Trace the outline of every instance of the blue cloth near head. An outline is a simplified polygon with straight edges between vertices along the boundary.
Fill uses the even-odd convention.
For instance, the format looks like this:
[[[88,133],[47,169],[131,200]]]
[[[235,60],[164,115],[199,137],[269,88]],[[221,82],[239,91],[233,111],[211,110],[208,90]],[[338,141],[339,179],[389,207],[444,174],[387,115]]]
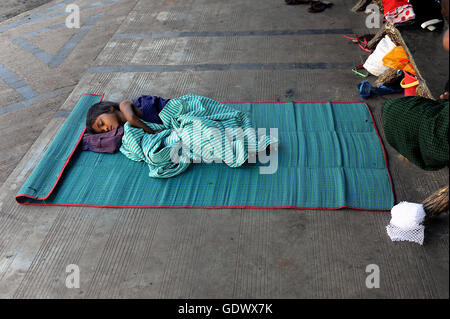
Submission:
[[[158,115],[170,99],[164,99],[160,97],[156,96],[142,95],[141,97],[133,99],[133,104],[143,112],[141,118],[145,121],[154,123],[164,124]]]

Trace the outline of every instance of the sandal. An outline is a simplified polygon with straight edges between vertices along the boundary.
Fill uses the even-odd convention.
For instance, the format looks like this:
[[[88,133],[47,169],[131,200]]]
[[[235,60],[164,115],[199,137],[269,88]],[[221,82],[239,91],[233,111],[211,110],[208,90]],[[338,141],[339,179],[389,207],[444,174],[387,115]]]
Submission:
[[[354,73],[359,75],[363,77],[368,77],[369,75],[369,74],[367,71],[365,74],[358,71],[361,70],[365,70],[362,64],[361,64],[357,66],[352,69],[352,70]]]
[[[329,8],[334,4],[330,2],[312,1],[310,3],[310,7],[308,11],[312,13],[318,13],[323,11],[327,8]]]
[[[285,0],[286,4],[291,5],[303,4],[307,4],[311,1],[307,0]]]
[[[362,41],[359,36],[356,33],[355,38],[354,38],[344,35],[344,37],[351,40],[356,43],[358,43],[359,47],[363,50],[369,53],[373,53],[371,52],[373,51],[367,48],[368,44],[366,36],[365,38],[364,36]]]

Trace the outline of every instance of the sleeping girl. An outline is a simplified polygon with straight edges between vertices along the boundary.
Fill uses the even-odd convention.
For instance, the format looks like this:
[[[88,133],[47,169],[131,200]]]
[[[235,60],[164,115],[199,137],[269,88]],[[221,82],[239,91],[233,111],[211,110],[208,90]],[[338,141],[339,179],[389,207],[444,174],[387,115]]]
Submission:
[[[142,122],[142,120],[153,123],[163,124],[158,115],[170,99],[165,99],[155,96],[144,95],[140,97],[132,100],[126,100],[119,103],[104,101],[92,105],[87,114],[86,124],[87,132],[92,134],[103,133],[114,130],[118,127],[124,125],[127,121],[134,127],[143,129],[146,133],[153,134],[160,132],[158,131],[154,131],[147,125]]]
[[[222,162],[231,167],[240,167],[244,162],[255,163],[257,154],[261,163],[272,162],[273,153],[265,157],[266,150],[270,150],[270,145],[275,144],[273,150],[277,151],[275,147],[278,140],[271,130],[271,136],[260,133],[259,128],[257,135],[251,124],[250,118],[248,114],[206,97],[190,94],[173,99],[165,99],[155,96],[144,95],[136,99],[123,101],[119,103],[105,101],[94,104],[88,111],[86,121],[86,132],[83,137],[83,150],[89,150],[97,152],[112,153],[119,151],[129,159],[137,161],[145,161],[149,167],[151,177],[165,178],[174,176],[185,170],[191,162],[200,163]]]

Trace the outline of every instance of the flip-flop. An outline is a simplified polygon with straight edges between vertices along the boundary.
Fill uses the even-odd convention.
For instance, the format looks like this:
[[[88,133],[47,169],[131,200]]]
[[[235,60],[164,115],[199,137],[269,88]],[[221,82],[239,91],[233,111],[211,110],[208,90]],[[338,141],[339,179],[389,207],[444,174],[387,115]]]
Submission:
[[[366,38],[364,36],[363,40],[360,40],[358,37],[358,44],[361,49],[367,52],[372,53],[372,50],[368,49],[367,46],[368,43]]]
[[[312,1],[310,3],[310,7],[308,11],[312,13],[318,13],[323,11],[327,8],[330,8],[334,4],[330,2]]]
[[[289,5],[306,4],[307,4],[311,1],[309,0],[285,0],[286,4]]]
[[[354,38],[344,35],[344,37],[351,40],[356,43],[358,43],[359,47],[363,50],[369,53],[372,53],[372,50],[368,49],[367,46],[368,42],[366,37],[363,37],[362,41],[361,39],[356,33],[355,38]]]
[[[368,71],[366,74],[359,72],[359,70],[365,70],[362,64],[361,64],[357,66],[352,69],[352,70],[354,73],[359,75],[363,77],[368,77],[369,75]]]

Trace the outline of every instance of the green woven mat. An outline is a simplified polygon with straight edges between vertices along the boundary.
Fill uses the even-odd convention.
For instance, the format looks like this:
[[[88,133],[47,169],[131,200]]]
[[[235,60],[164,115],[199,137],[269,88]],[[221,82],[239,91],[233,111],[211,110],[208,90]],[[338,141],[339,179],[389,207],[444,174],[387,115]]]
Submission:
[[[386,163],[384,151],[369,109],[364,103],[228,103],[234,108],[248,113],[256,128],[277,128],[279,143],[276,171],[272,174],[260,174],[260,167],[275,164],[247,163],[236,169],[219,163],[205,164],[193,164],[183,174],[167,179],[156,179],[148,177],[148,168],[145,163],[131,161],[120,153],[106,154],[80,151],[78,145],[85,126],[85,116],[89,107],[100,100],[100,96],[87,94],[81,98],[39,163],[22,187],[16,198],[20,204],[97,206],[108,207],[192,207],[215,208],[288,208],[333,209],[346,207],[370,210],[390,210],[394,203],[392,185]]]

